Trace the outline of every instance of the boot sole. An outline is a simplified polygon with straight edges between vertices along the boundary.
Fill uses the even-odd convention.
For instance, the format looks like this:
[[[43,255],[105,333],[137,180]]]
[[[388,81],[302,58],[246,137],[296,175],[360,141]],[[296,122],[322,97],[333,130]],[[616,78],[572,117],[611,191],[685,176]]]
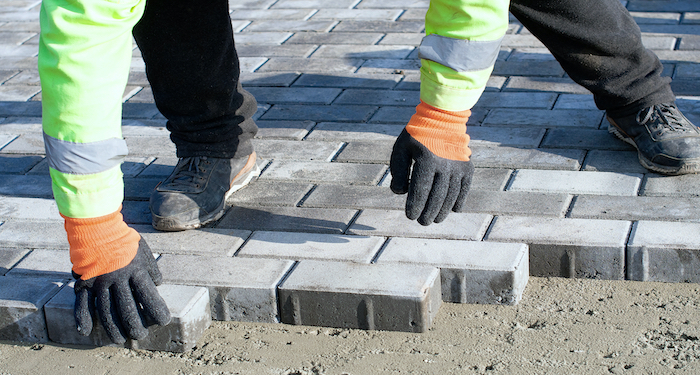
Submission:
[[[261,171],[256,162],[257,157],[254,151],[249,157],[247,164],[244,167],[232,181],[230,189],[226,192],[222,201],[215,211],[209,214],[201,217],[196,220],[184,223],[174,218],[160,217],[152,214],[152,225],[156,230],[165,231],[180,231],[199,228],[207,224],[218,220],[223,216],[226,211],[226,202],[231,195],[245,186],[258,177]]]

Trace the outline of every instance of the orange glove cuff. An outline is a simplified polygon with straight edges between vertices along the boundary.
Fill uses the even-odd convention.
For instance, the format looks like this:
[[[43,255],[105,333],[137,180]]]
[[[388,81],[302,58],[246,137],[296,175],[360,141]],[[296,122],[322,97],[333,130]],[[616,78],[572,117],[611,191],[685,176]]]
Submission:
[[[434,154],[445,159],[465,161],[469,161],[471,152],[468,146],[470,138],[466,133],[466,124],[471,114],[470,110],[454,112],[439,109],[422,102],[416,108],[416,112],[412,117],[406,127],[406,131],[415,139],[426,147]]]
[[[85,280],[111,272],[127,266],[136,256],[139,244],[140,236],[135,230],[127,226],[123,219],[120,208],[115,212],[101,217],[76,219],[61,215],[65,220],[65,227],[70,247],[70,258],[73,265],[73,271]]]

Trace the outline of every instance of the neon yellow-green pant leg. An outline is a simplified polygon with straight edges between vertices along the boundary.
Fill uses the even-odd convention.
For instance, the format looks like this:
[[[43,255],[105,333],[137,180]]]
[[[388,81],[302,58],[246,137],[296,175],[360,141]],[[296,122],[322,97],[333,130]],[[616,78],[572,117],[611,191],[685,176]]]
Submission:
[[[442,36],[457,39],[473,41],[494,41],[499,40],[504,36],[508,26],[508,14],[509,0],[431,0],[425,21],[426,35],[436,34]],[[482,94],[493,69],[493,65],[484,69],[465,71],[457,71],[434,61],[422,59],[421,76],[421,100],[438,108],[454,111],[460,111],[472,108]]]
[[[121,102],[128,76],[132,53],[132,29],[143,13],[145,0],[43,0],[40,17],[41,27],[38,65],[42,87],[42,119],[45,136],[51,137],[70,147],[72,142],[78,146],[112,139],[121,141]],[[79,218],[100,216],[116,211],[123,200],[123,182],[120,166],[85,174],[67,173],[52,168],[50,172],[52,177],[54,195],[61,213],[69,217]],[[60,159],[61,155],[54,154],[50,157]]]

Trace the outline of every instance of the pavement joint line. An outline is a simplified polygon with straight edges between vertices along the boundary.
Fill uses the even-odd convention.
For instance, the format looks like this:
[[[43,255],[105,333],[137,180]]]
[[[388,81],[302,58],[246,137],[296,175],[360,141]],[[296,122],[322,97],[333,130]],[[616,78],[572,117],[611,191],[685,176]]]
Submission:
[[[342,234],[348,234],[349,229],[354,225],[356,221],[362,213],[364,211],[361,209],[355,211],[355,213],[348,223],[348,224],[342,232]]]
[[[372,259],[371,258],[370,264],[375,264],[388,245],[391,238],[387,236],[382,244],[378,249],[376,253]]]

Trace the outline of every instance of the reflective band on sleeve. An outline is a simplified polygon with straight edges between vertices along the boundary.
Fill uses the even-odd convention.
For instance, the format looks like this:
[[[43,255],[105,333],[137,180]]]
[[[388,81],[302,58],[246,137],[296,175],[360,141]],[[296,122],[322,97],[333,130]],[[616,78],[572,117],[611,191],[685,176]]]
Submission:
[[[128,149],[124,139],[116,138],[112,138],[100,141],[85,143],[80,143],[63,141],[50,136],[45,133],[43,134],[48,162],[50,167],[60,172],[70,174],[93,174],[103,172],[121,164],[124,158],[128,153]]]
[[[434,34],[431,34],[424,37],[419,48],[419,58],[424,59],[431,60],[450,68],[458,72],[463,72],[484,70],[493,66],[497,58],[500,47],[503,37],[496,40],[488,41],[477,41],[457,39]]]

